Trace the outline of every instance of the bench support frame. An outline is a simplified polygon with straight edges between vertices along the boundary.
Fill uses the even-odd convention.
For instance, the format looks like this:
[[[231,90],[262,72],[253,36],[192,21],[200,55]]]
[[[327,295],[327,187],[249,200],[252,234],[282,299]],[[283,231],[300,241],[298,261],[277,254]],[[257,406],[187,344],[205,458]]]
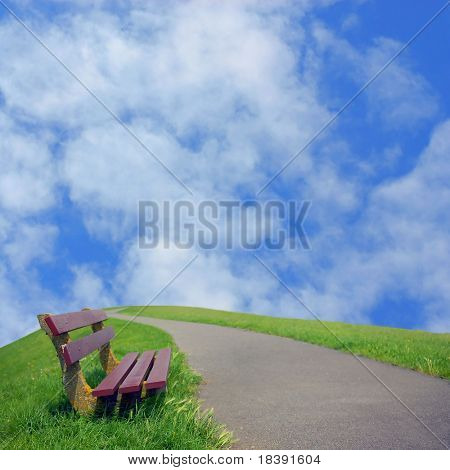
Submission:
[[[49,337],[56,351],[60,364],[62,372],[62,381],[65,392],[73,408],[77,411],[83,414],[90,414],[99,410],[104,404],[104,399],[92,396],[92,389],[87,382],[81,368],[79,360],[70,366],[66,365],[63,355],[62,346],[71,341],[69,333],[63,333],[59,335],[53,335],[45,320],[52,314],[46,313],[37,316],[41,327]],[[109,341],[99,349],[99,355],[101,364],[106,374],[110,373],[119,363],[112,351]],[[91,325],[93,331],[95,332],[104,328],[103,322],[99,322]],[[85,310],[91,310],[87,308]]]

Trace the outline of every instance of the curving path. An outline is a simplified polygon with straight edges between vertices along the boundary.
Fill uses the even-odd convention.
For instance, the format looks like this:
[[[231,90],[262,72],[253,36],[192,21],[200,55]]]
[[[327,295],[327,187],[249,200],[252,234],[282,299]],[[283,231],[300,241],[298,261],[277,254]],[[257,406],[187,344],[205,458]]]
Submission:
[[[450,382],[363,358],[364,363],[416,414],[416,418],[352,356],[341,352],[285,338],[219,326],[142,317],[137,317],[136,322],[156,326],[170,333],[182,351],[187,352],[190,365],[205,378],[199,394],[206,408],[213,408],[217,419],[228,427],[237,439],[234,448],[283,449],[441,449],[450,446]],[[109,312],[110,317],[129,320],[130,316]]]

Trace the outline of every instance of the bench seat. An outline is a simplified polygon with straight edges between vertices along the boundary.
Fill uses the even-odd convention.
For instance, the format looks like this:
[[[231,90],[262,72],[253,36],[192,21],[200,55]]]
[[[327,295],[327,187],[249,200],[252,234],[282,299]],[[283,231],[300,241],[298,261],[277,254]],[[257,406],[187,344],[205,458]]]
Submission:
[[[139,353],[129,353],[125,356],[117,367],[92,391],[92,395],[96,397],[105,397],[112,396],[117,392],[123,395],[142,392],[143,384],[146,390],[163,390],[166,386],[169,368],[171,352],[170,348],[166,348],[159,351],[155,360],[155,350],[144,351],[139,358]]]
[[[146,390],[162,390],[166,388],[171,355],[171,348],[166,348],[160,350],[154,362],[153,368],[151,370],[145,383]]]
[[[109,374],[105,378],[92,392],[92,395],[96,397],[105,397],[114,395],[117,391],[122,382],[123,382],[136,363],[138,357],[138,353],[134,352],[126,354],[118,366]]]
[[[153,362],[155,351],[150,350],[143,353],[135,365],[119,388],[119,393],[123,394],[141,392],[143,383],[149,372]]]

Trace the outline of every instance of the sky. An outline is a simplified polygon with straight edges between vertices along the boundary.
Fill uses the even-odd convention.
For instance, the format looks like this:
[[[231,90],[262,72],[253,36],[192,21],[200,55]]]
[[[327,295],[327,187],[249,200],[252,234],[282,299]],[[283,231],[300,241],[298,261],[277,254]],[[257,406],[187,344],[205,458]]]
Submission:
[[[26,25],[34,36],[0,4],[0,344],[6,344],[37,328],[37,313],[74,311],[86,306],[143,305],[153,300],[156,305],[187,305],[309,319],[312,311],[319,319],[445,332],[450,331],[450,49],[450,7],[437,17],[261,194],[257,194],[273,175],[327,123],[444,5],[445,1],[263,1],[73,2],[4,1]],[[139,200],[185,200],[306,200],[312,202],[304,226],[312,250],[262,250],[257,254],[269,271],[248,251],[163,248],[141,249],[138,244],[137,209]],[[105,107],[117,116],[137,138],[192,190],[192,195],[115,120]],[[196,255],[195,259],[173,282],[169,282]]]

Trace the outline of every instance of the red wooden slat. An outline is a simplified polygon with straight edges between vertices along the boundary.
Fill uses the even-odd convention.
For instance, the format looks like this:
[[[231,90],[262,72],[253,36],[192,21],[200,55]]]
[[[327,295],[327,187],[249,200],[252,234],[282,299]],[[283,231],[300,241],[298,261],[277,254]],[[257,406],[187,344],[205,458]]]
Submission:
[[[142,384],[144,380],[147,376],[149,370],[152,364],[155,352],[150,350],[144,352],[140,357],[136,364],[122,384],[119,389],[119,393],[123,394],[135,392],[139,392],[141,390]]]
[[[73,312],[57,315],[52,315],[46,318],[45,320],[54,336],[64,333],[102,321],[107,319],[107,314],[101,310],[84,310],[86,311]]]
[[[64,359],[67,365],[70,365],[78,361],[111,340],[114,336],[114,331],[112,327],[108,327],[75,341],[70,342],[63,346],[63,353]]]
[[[165,387],[167,382],[167,377],[170,363],[171,353],[171,348],[167,348],[159,351],[154,361],[153,367],[146,381],[145,386],[147,390],[153,389],[157,389]]]
[[[138,353],[132,352],[125,355],[118,366],[114,368],[108,376],[92,391],[92,395],[96,397],[100,397],[109,396],[113,395],[118,389],[120,385],[127,376],[130,371],[136,363],[138,357]]]

